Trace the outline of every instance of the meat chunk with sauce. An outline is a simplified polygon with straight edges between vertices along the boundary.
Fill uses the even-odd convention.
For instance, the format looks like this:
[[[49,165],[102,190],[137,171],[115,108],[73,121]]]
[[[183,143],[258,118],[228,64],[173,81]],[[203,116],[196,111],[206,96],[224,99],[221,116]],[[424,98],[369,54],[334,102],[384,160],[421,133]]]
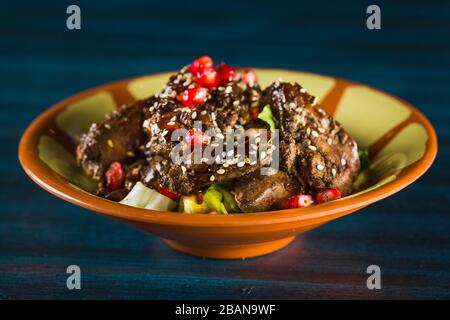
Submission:
[[[244,212],[256,212],[274,209],[285,199],[294,194],[298,193],[299,187],[297,181],[293,179],[286,173],[282,171],[279,171],[271,175],[261,175],[258,173],[249,175],[240,180],[233,188],[233,192],[235,195],[235,199],[240,209]]]
[[[145,138],[142,128],[142,123],[144,120],[144,107],[148,104],[144,101],[140,101],[130,105],[125,105],[110,114],[108,114],[103,122],[92,124],[88,132],[82,136],[80,143],[77,148],[77,160],[83,169],[88,175],[97,180],[102,180],[111,163],[116,161],[121,162],[135,159],[139,152],[140,147],[144,144]]]
[[[265,105],[269,104],[280,131],[280,157],[281,169],[297,180],[300,187],[300,192],[314,194],[322,188],[336,188],[344,195],[350,194],[352,190],[352,185],[358,173],[360,165],[357,149],[357,143],[333,117],[327,114],[316,102],[316,98],[308,94],[299,84],[281,83],[275,83],[264,90],[261,104]]]
[[[143,177],[143,183],[152,188],[158,188],[162,186],[170,191],[188,195],[214,182],[224,181],[237,178],[253,172],[259,168],[257,165],[243,164],[233,162],[223,165],[224,154],[213,154],[214,160],[218,157],[222,160],[211,163],[173,163],[171,156],[172,149],[187,137],[208,136],[208,132],[214,131],[217,137],[223,136],[227,131],[243,127],[250,121],[250,109],[257,106],[261,92],[257,83],[250,85],[246,84],[238,79],[224,83],[217,87],[209,90],[205,100],[193,107],[185,107],[178,97],[193,85],[193,75],[184,67],[180,72],[172,76],[161,92],[150,99],[150,107],[145,111],[146,117],[143,125],[148,138],[145,150],[149,165]],[[171,136],[175,129],[185,129],[185,136],[172,142]],[[196,121],[202,124],[196,128]]]

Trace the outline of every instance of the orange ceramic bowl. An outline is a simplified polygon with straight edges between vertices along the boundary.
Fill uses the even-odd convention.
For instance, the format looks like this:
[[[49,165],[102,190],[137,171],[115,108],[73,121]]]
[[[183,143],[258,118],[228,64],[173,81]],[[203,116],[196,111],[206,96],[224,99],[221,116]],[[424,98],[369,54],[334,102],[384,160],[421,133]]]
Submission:
[[[76,165],[74,153],[76,143],[92,122],[97,121],[119,105],[149,96],[159,91],[171,73],[158,74],[106,84],[77,94],[52,106],[31,123],[20,141],[19,152],[20,161],[27,174],[42,188],[65,200],[95,212],[124,222],[162,237],[168,245],[178,250],[198,256],[216,258],[239,258],[263,255],[284,247],[292,241],[296,235],[353,212],[393,194],[419,178],[430,166],[437,152],[437,138],[429,121],[418,111],[406,102],[377,90],[355,82],[314,74],[282,70],[255,70],[263,87],[281,78],[285,81],[298,82],[319,98],[322,105],[329,113],[334,115],[355,138],[360,146],[369,148],[372,160],[370,168],[361,174],[363,183],[358,186],[359,191],[353,195],[331,202],[306,208],[244,214],[217,215],[162,212],[131,207],[107,200],[90,194],[91,182]]]

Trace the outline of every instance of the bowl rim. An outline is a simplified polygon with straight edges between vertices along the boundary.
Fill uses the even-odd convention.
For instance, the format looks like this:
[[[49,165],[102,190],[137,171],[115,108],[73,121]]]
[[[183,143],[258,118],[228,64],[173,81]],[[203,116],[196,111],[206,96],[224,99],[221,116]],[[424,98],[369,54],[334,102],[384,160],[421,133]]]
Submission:
[[[240,214],[220,215],[196,214],[185,214],[174,212],[149,210],[125,205],[96,196],[72,186],[61,176],[57,174],[57,179],[53,179],[54,171],[38,157],[37,148],[40,136],[44,131],[48,122],[59,114],[67,105],[100,91],[110,90],[123,85],[131,81],[164,75],[171,72],[162,72],[114,81],[84,90],[60,101],[48,108],[34,119],[24,132],[19,143],[18,154],[19,160],[26,174],[36,183],[45,190],[62,199],[84,208],[108,216],[138,222],[166,225],[197,227],[227,227],[231,228],[249,226],[281,224],[321,218],[347,212],[352,212],[389,196],[411,184],[426,172],[433,162],[437,153],[437,138],[434,128],[426,117],[409,103],[395,96],[384,91],[358,82],[337,77],[297,70],[264,68],[252,68],[258,70],[293,72],[325,77],[372,89],[393,98],[408,109],[426,129],[428,136],[423,157],[402,170],[396,179],[376,188],[354,196],[351,195],[331,202],[305,208]]]

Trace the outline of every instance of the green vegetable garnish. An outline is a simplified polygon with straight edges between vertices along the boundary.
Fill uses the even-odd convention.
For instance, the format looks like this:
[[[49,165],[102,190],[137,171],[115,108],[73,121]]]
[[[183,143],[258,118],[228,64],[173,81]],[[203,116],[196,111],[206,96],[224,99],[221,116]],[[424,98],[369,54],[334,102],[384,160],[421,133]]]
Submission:
[[[222,201],[228,213],[234,213],[241,212],[234,197],[230,192],[226,190],[222,184],[212,184],[208,190],[211,189],[219,191],[222,195],[223,197]]]
[[[266,105],[265,105],[262,111],[258,114],[258,118],[265,122],[269,126],[271,130],[274,129],[276,129],[276,125],[274,120],[273,119],[273,115],[269,104],[268,104]]]
[[[241,212],[237,204],[233,195],[228,191],[220,184],[212,184],[207,190],[204,196],[204,200],[208,207],[213,211],[224,214]]]
[[[211,210],[222,214],[228,214],[228,212],[222,202],[223,196],[221,192],[217,190],[209,188],[205,194],[204,196],[204,200],[206,204]]]
[[[358,149],[358,155],[360,160],[361,170],[368,168],[369,164],[369,153],[367,148],[363,149]]]
[[[196,195],[191,195],[189,196],[181,196],[179,203],[179,211],[185,213],[206,213],[210,212],[210,208],[206,205],[205,201],[204,201],[200,204],[197,203],[197,199]]]
[[[154,190],[147,187],[140,182],[137,182],[128,194],[120,203],[135,207],[155,210],[164,211],[170,211],[176,207],[177,203],[171,199],[161,194]]]

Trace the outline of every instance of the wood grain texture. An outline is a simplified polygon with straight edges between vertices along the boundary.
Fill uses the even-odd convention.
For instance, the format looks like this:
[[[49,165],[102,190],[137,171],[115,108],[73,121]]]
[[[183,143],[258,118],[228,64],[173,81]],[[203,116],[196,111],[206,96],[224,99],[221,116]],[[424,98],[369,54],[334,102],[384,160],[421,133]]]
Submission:
[[[65,28],[67,2],[38,1],[25,7],[18,2],[3,3],[0,13],[0,170],[2,184],[0,198],[0,298],[117,299],[147,298],[160,299],[254,299],[347,298],[352,299],[405,298],[450,299],[450,126],[450,37],[450,2],[433,0],[425,6],[405,1],[378,2],[382,11],[382,31],[368,31],[365,27],[365,11],[369,2],[339,1],[277,1],[275,6],[260,1],[215,3],[199,0],[197,5],[188,5],[181,1],[127,1],[76,1],[82,11],[82,31],[70,31]],[[17,161],[17,147],[20,136],[32,119],[53,103],[86,88],[121,78],[176,69],[201,54],[206,53],[233,65],[295,69],[327,74],[363,82],[396,95],[415,105],[431,120],[438,134],[439,150],[435,163],[428,173],[413,185],[393,196],[359,212],[335,221],[301,236],[287,248],[268,256],[242,261],[218,261],[198,259],[173,251],[155,237],[66,203],[41,190],[26,177]],[[382,273],[382,291],[369,291],[366,287],[366,267],[372,264],[380,265]],[[66,266],[76,264],[82,268],[82,291],[66,290]]]

